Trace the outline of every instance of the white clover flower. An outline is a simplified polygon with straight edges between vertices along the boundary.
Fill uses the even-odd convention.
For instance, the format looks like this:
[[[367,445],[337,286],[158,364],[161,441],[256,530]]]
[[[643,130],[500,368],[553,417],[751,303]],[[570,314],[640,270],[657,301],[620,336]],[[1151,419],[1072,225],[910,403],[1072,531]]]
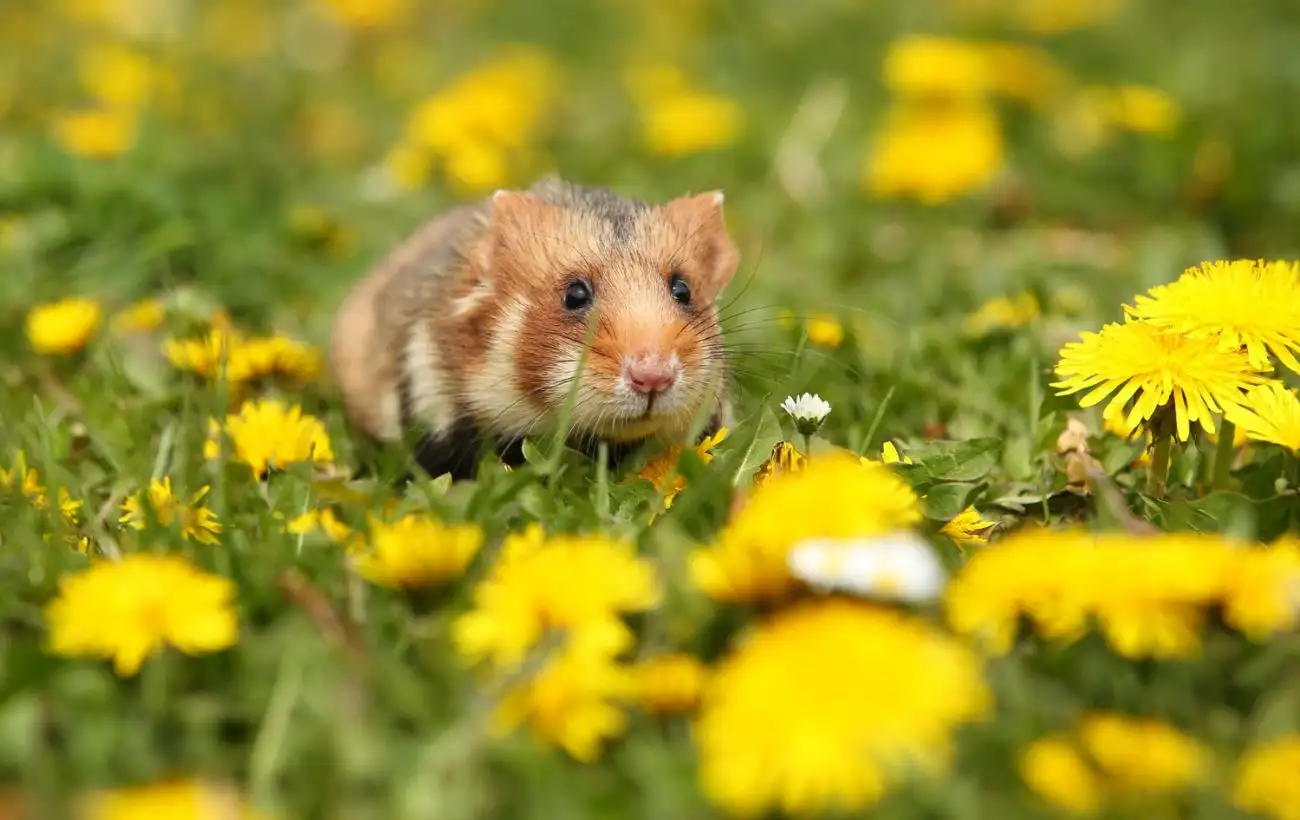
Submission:
[[[794,420],[800,433],[804,435],[810,435],[818,430],[831,410],[830,404],[815,394],[805,393],[796,398],[788,396],[781,406]]]
[[[792,575],[815,589],[825,592],[840,591],[863,597],[915,602],[935,601],[944,587],[948,575],[926,540],[910,532],[900,532],[874,538],[850,539],[810,539],[797,544],[790,552],[787,561]]]

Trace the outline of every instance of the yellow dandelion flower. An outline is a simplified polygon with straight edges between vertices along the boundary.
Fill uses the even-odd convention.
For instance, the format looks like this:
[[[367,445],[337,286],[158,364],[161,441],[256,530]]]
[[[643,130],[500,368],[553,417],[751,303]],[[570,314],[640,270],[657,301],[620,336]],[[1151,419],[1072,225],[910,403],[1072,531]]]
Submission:
[[[912,96],[981,97],[992,89],[994,81],[985,53],[978,43],[952,38],[919,34],[901,36],[891,43],[884,58],[882,69],[884,83],[893,93]]]
[[[473,590],[473,609],[456,620],[453,630],[458,652],[471,661],[487,659],[503,666],[517,665],[548,630],[568,630],[570,640],[579,646],[616,652],[632,644],[632,635],[619,616],[649,609],[659,601],[658,581],[653,565],[637,556],[634,545],[597,536],[559,535],[548,538],[535,525],[523,533],[508,536],[486,577]]]
[[[1115,714],[1095,713],[1086,716],[1081,722],[1078,732],[1081,745],[1103,774],[1108,785],[1123,793],[1153,793],[1179,791],[1198,781],[1209,766],[1209,751],[1192,737],[1158,721]]]
[[[407,20],[413,8],[412,0],[320,0],[322,6],[330,11],[338,21],[350,28],[363,29],[382,29],[391,28]]]
[[[1238,761],[1233,789],[1233,802],[1238,808],[1276,820],[1300,820],[1300,779],[1295,774],[1300,771],[1300,734],[1290,733],[1258,744],[1246,750]]]
[[[982,103],[948,104],[939,105],[904,101],[895,104],[874,137],[862,171],[861,183],[871,195],[884,198],[912,197],[927,205],[939,205],[983,187],[991,181],[1003,163],[1004,141],[999,121],[990,107]]]
[[[328,507],[318,510],[312,510],[295,517],[286,524],[286,531],[291,534],[302,535],[317,530],[321,531],[329,540],[335,543],[349,543],[353,541],[354,535],[354,530],[344,522],[339,520],[333,508]]]
[[[76,820],[133,820],[137,818],[155,818],[162,820],[186,818],[228,817],[232,820],[271,820],[273,815],[258,810],[231,786],[225,784],[191,780],[170,780],[138,786],[96,791],[79,800]]]
[[[1064,737],[1050,737],[1038,740],[1028,746],[1018,760],[1019,775],[1026,785],[1044,801],[1054,807],[1078,814],[1092,814],[1101,806],[1102,788],[1097,777],[1078,750]]]
[[[205,485],[193,495],[188,503],[180,501],[173,493],[170,475],[160,480],[151,478],[147,495],[154,517],[163,527],[170,527],[178,522],[183,538],[209,544],[218,544],[217,534],[223,529],[215,513],[201,502],[211,488]],[[137,530],[144,530],[146,518],[140,493],[135,493],[123,501],[120,522]]]
[[[133,676],[145,659],[168,645],[190,655],[219,651],[236,643],[239,628],[233,606],[234,586],[228,579],[203,572],[179,557],[134,552],[117,561],[99,561],[85,571],[61,577],[58,597],[45,609],[51,637],[50,650],[55,655],[112,658],[118,676]]]
[[[511,731],[526,723],[539,741],[558,746],[580,762],[592,762],[598,758],[604,742],[624,733],[628,718],[619,704],[634,695],[635,683],[629,670],[602,653],[575,651],[572,646],[560,651],[530,680],[505,693],[493,714],[493,729],[499,733]]]
[[[976,509],[972,505],[944,524],[940,531],[954,541],[958,548],[963,551],[967,548],[986,544],[993,529],[997,526],[996,522],[984,520]]]
[[[112,320],[112,330],[119,335],[124,335],[148,333],[161,327],[166,318],[166,308],[159,300],[150,298],[142,300],[119,312]]]
[[[748,635],[720,663],[705,690],[696,727],[703,789],[711,800],[732,814],[755,815],[771,809],[799,815],[830,811],[860,811],[874,803],[910,770],[938,773],[950,762],[950,732],[957,726],[983,717],[993,705],[977,654],[916,618],[845,599],[833,598],[801,603],[779,612]]]
[[[808,318],[805,325],[809,340],[812,344],[833,349],[838,348],[844,339],[844,328],[831,316],[814,316]]]
[[[1150,325],[1198,339],[1208,338],[1219,339],[1226,348],[1244,348],[1251,365],[1261,370],[1271,369],[1270,353],[1292,371],[1300,373],[1300,363],[1294,353],[1300,350],[1300,262],[1234,260],[1209,262],[1187,270],[1174,282],[1151,288],[1147,294],[1136,296],[1134,306],[1125,306],[1126,315]]]
[[[888,464],[896,463],[911,464],[915,463],[909,456],[900,456],[898,449],[891,441],[885,441],[882,446],[881,462]]]
[[[1271,380],[1249,390],[1240,406],[1232,407],[1227,410],[1226,417],[1237,426],[1239,432],[1249,439],[1276,444],[1295,452],[1300,452],[1300,400],[1295,391],[1279,381]]]
[[[211,380],[224,379],[233,384],[249,382],[274,375],[282,375],[295,382],[303,382],[315,377],[319,371],[319,354],[314,348],[283,336],[276,336],[248,338],[228,328],[215,324],[205,337],[180,341],[168,338],[163,344],[163,353],[174,366]]]
[[[1093,620],[1114,651],[1127,658],[1185,658],[1199,651],[1199,630],[1205,620],[1207,607],[1222,600],[1235,561],[1240,560],[1241,547],[1215,535],[1172,534],[1140,537],[1117,533],[1040,529],[1020,532],[974,553],[944,591],[948,620],[956,632],[980,639],[992,652],[1006,652],[1014,641],[1017,623],[1023,616],[1043,638],[1066,643],[1079,639]]]
[[[1098,333],[1084,332],[1081,340],[1065,344],[1055,371],[1061,380],[1052,384],[1062,396],[1089,390],[1078,402],[1086,409],[1113,395],[1103,414],[1120,413],[1130,400],[1136,399],[1124,422],[1131,428],[1144,421],[1155,435],[1165,435],[1169,427],[1180,441],[1189,440],[1192,422],[1213,433],[1216,429],[1213,415],[1242,402],[1242,390],[1263,382],[1264,378],[1241,351],[1222,349],[1217,339],[1193,337],[1163,330],[1146,322],[1110,323]]]
[[[1042,35],[1058,34],[1062,32],[1097,26],[1113,20],[1127,4],[1127,0],[1018,0],[1005,6],[1016,23],[1030,33]],[[970,0],[958,0],[965,3]]]
[[[473,525],[448,525],[426,515],[406,515],[391,523],[371,521],[369,549],[355,556],[352,561],[358,573],[373,583],[388,587],[410,589],[442,585],[461,575],[482,546],[484,536],[480,527]]]
[[[1110,89],[1109,106],[1109,117],[1112,122],[1130,131],[1147,134],[1166,134],[1176,129],[1181,115],[1177,103],[1161,90],[1145,86],[1126,84]]]
[[[738,140],[744,129],[744,114],[739,105],[728,97],[698,89],[677,67],[665,63],[637,67],[624,79],[641,111],[645,143],[651,154],[674,157],[695,154],[730,146]]]
[[[108,109],[70,113],[59,118],[54,125],[54,137],[61,147],[70,154],[95,159],[110,159],[125,153],[135,141],[136,127],[134,115],[127,111],[119,109]]]
[[[102,320],[102,309],[96,301],[87,298],[74,297],[35,307],[27,314],[26,331],[30,345],[38,354],[69,355],[82,350],[99,327]]]
[[[1295,590],[1300,588],[1300,543],[1293,539],[1283,539],[1267,546],[1242,550],[1232,563],[1224,594],[1223,609],[1226,622],[1252,640],[1265,641],[1280,632],[1294,629],[1300,617],[1295,600]]]
[[[695,657],[685,653],[669,653],[650,658],[633,667],[637,698],[643,709],[653,714],[687,713],[693,710],[697,705],[709,674],[708,667]]]
[[[382,177],[399,191],[412,191],[420,189],[428,182],[433,163],[431,154],[422,147],[403,143],[395,146],[386,153],[382,161]]]
[[[651,482],[659,493],[664,496],[664,509],[671,508],[675,498],[686,486],[685,478],[675,472],[683,451],[683,447],[675,446],[648,462],[637,474],[638,478]],[[728,436],[730,430],[722,426],[715,434],[705,437],[694,449],[695,455],[705,464],[711,463],[713,458],[712,450]]]
[[[0,469],[0,487],[7,489],[16,489],[33,506],[38,509],[42,509],[45,503],[46,489],[40,482],[39,473],[34,468],[30,468],[27,464],[25,452],[20,449],[15,456],[14,467],[10,469]]]
[[[1040,314],[1038,301],[1032,294],[1025,292],[1013,298],[997,297],[984,303],[964,320],[963,331],[967,337],[976,338],[984,337],[995,331],[1019,328],[1036,320]]]
[[[79,54],[77,68],[81,83],[105,110],[135,111],[149,103],[156,94],[174,89],[174,78],[158,63],[139,51],[120,42],[95,44]]]
[[[223,432],[233,445],[232,460],[249,465],[256,477],[262,478],[269,469],[284,469],[288,464],[301,462],[332,463],[334,456],[327,431],[319,419],[303,413],[298,405],[288,406],[277,400],[244,401],[238,414],[227,416],[223,425],[211,419],[209,438],[204,447],[204,457],[212,461],[222,457],[223,447],[221,439]]]
[[[984,57],[988,66],[993,91],[1033,107],[1041,109],[1053,102],[1069,84],[1069,76],[1046,50],[1020,43],[993,42],[983,44]]]
[[[807,461],[806,456],[799,452],[793,442],[781,441],[775,445],[769,458],[762,463],[754,476],[753,487],[760,487],[776,474],[795,472],[802,470]]]
[[[788,553],[799,542],[817,538],[834,539],[870,538],[910,527],[921,520],[918,498],[908,483],[889,468],[873,462],[862,463],[853,455],[836,453],[809,460],[801,471],[775,473],[756,488],[750,500],[728,523],[713,546],[692,553],[689,572],[693,582],[718,601],[755,601],[781,598],[798,586],[788,569]]]

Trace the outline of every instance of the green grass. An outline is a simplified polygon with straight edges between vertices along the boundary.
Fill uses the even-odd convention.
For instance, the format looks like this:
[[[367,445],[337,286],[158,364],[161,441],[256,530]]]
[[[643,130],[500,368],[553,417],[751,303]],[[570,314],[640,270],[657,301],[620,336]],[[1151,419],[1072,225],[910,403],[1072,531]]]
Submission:
[[[581,765],[519,733],[500,740],[485,735],[475,687],[450,650],[449,624],[467,605],[469,582],[434,596],[409,596],[366,585],[348,571],[337,544],[285,534],[283,521],[323,501],[324,488],[294,469],[259,487],[242,467],[203,461],[207,421],[228,409],[221,390],[172,368],[160,354],[161,335],[195,333],[215,306],[249,332],[279,332],[323,347],[334,306],[363,270],[420,221],[459,197],[440,181],[383,202],[363,196],[362,177],[396,141],[410,107],[511,40],[533,42],[561,61],[569,75],[534,146],[538,159],[509,181],[523,187],[542,169],[651,200],[720,187],[743,258],[725,310],[737,347],[738,423],[710,466],[684,463],[690,483],[669,512],[646,524],[658,501],[649,487],[538,440],[544,462],[461,485],[422,481],[400,490],[402,507],[483,525],[489,545],[537,520],[553,531],[601,531],[635,540],[669,579],[666,603],[637,623],[645,653],[680,648],[712,661],[750,614],[714,605],[685,583],[686,552],[709,542],[775,442],[799,440],[778,405],[786,395],[814,391],[833,404],[824,441],[875,457],[889,440],[921,464],[906,474],[930,492],[924,528],[951,564],[961,560],[937,527],[970,503],[1006,532],[1035,519],[1115,522],[1115,511],[1069,494],[1055,442],[1075,404],[1048,386],[1060,344],[1121,317],[1122,303],[1204,259],[1293,257],[1300,199],[1295,196],[1299,26],[1283,0],[1234,5],[1137,0],[1105,26],[1036,37],[993,23],[962,23],[939,2],[702,2],[698,25],[659,37],[619,3],[430,3],[393,33],[355,33],[340,63],[316,73],[295,65],[283,49],[249,65],[223,65],[183,46],[184,114],[213,109],[211,134],[149,114],[130,153],[107,161],[70,156],[48,137],[50,119],[87,101],[70,66],[90,43],[114,40],[59,19],[57,6],[26,0],[0,12],[0,218],[14,227],[0,245],[0,467],[22,449],[53,497],[60,487],[84,503],[81,528],[95,552],[168,549],[237,582],[241,639],[232,650],[194,658],[167,651],[124,680],[105,662],[48,655],[43,610],[61,575],[86,568],[88,558],[62,546],[59,522],[9,492],[0,503],[0,776],[6,785],[49,800],[176,775],[232,778],[253,797],[293,817],[695,818],[716,816],[698,788],[688,720],[656,721],[633,710],[630,731],[595,764]],[[870,133],[888,105],[880,64],[889,41],[911,31],[1036,42],[1085,83],[1141,83],[1165,90],[1181,107],[1180,127],[1165,137],[1124,134],[1088,157],[1068,160],[1052,148],[1052,116],[1000,104],[1008,151],[1003,174],[992,184],[940,207],[870,198],[857,182]],[[1197,663],[1123,663],[1092,639],[1069,651],[1026,652],[990,667],[999,720],[963,736],[957,770],[945,785],[903,789],[886,800],[880,817],[1034,817],[1044,813],[1013,773],[1016,749],[1089,706],[1158,715],[1230,752],[1251,738],[1300,726],[1294,635],[1258,649],[1219,636]],[[649,155],[616,72],[631,52],[677,61],[692,79],[741,103],[746,127],[734,146],[677,159]],[[1250,497],[1283,467],[1278,455],[1238,492],[1206,496],[1192,481],[1210,449],[1204,442],[1176,455],[1168,501],[1142,500],[1143,470],[1127,466],[1138,448],[1106,435],[1090,411],[1096,454],[1132,509],[1169,529],[1244,530],[1269,539],[1290,526],[1289,510]],[[102,333],[74,358],[34,356],[22,330],[31,306],[72,295],[100,299],[109,311],[155,295],[173,307],[165,329],[140,341]],[[830,80],[842,82],[848,102],[815,158],[826,180],[824,197],[802,202],[785,187],[773,161],[800,100]],[[181,496],[211,484],[209,503],[224,526],[219,547],[197,546],[154,524],[140,534],[117,526],[121,498],[166,474]],[[972,340],[961,324],[984,300],[1030,291],[1043,307],[1031,324]],[[327,379],[297,390],[268,385],[326,422],[340,466],[359,467],[358,452]],[[304,119],[328,105],[348,113],[358,135],[343,151],[306,149]],[[835,316],[847,332],[838,349],[820,348],[777,320],[779,310]],[[1202,196],[1191,196],[1198,153],[1210,139],[1230,147],[1232,172]],[[298,205],[317,206],[349,241],[336,246],[294,228]],[[294,572],[346,627],[344,639],[284,586]],[[1233,817],[1220,791],[1188,797],[1188,817]],[[381,54],[400,67],[397,82],[374,82]],[[364,527],[366,506],[340,505],[349,524]]]

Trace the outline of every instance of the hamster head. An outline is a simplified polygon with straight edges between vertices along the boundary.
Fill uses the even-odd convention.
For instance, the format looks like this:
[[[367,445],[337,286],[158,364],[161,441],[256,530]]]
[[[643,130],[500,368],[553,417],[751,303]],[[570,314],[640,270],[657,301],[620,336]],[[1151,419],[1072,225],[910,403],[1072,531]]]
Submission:
[[[569,423],[575,435],[618,442],[685,432],[719,390],[726,371],[716,301],[738,265],[739,251],[725,228],[720,191],[685,197],[652,206],[593,189],[554,198],[534,192],[502,191],[492,196],[485,230],[475,255],[476,284],[454,309],[463,313],[490,304],[494,320],[480,324],[488,335],[480,377],[490,399],[476,408],[496,429],[530,435],[556,422],[569,395],[575,396]]]

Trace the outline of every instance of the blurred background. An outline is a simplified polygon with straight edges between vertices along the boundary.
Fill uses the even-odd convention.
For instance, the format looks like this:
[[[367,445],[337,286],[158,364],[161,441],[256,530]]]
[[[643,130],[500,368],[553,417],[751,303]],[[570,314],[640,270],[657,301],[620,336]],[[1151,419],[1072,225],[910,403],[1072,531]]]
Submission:
[[[0,9],[0,301],[9,320],[34,300],[78,291],[122,304],[179,284],[195,285],[250,323],[274,322],[320,341],[341,291],[384,250],[439,207],[504,186],[525,186],[547,170],[651,200],[720,187],[745,258],[739,278],[762,304],[887,318],[875,336],[899,336],[899,317],[937,317],[1027,290],[1047,310],[1118,317],[1119,300],[1206,257],[1293,254],[1300,201],[1299,15],[1287,0],[1228,3],[1162,0],[560,0],[550,3],[490,0],[5,0]],[[994,310],[1015,318],[1014,300]]]

